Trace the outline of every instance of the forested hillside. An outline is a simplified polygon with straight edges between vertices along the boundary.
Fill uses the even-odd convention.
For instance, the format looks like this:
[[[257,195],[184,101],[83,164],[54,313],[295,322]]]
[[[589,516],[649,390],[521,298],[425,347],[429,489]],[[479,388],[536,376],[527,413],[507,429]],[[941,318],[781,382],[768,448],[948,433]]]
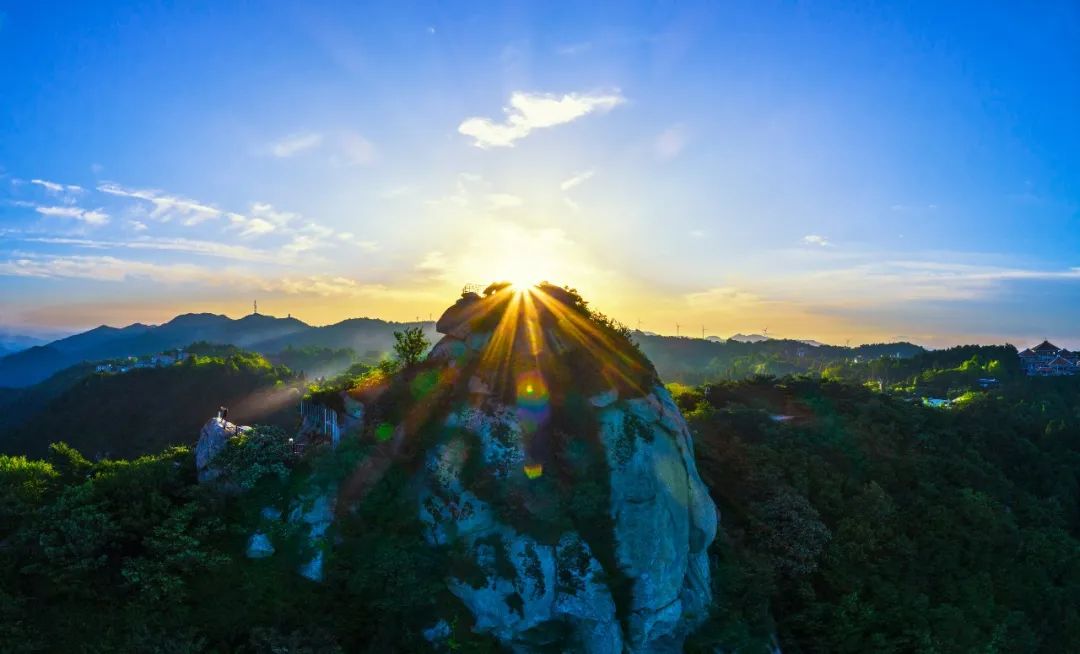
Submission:
[[[721,341],[653,335],[635,332],[634,338],[665,380],[691,384],[697,384],[718,380],[739,380],[756,375],[819,374],[830,367],[877,359],[906,359],[925,352],[923,348],[906,342],[864,345],[849,347],[826,345],[812,345],[796,340],[769,339],[756,342]]]
[[[764,643],[775,630],[784,652],[1071,652],[1080,641],[1080,389],[1078,379],[1034,379],[1000,392],[979,393],[950,410],[931,409],[858,386],[825,381],[761,379],[682,390],[677,397],[692,425],[700,471],[721,511],[723,530],[713,550],[715,609],[712,623],[700,633],[696,652],[720,645]]]
[[[274,366],[262,356],[231,348],[202,348],[202,352],[178,364],[161,368],[134,369],[120,374],[96,373],[81,366],[61,374],[34,388],[9,391],[0,428],[0,451],[42,457],[51,442],[65,441],[89,457],[127,458],[159,452],[169,445],[193,444],[203,423],[222,405],[229,407],[231,417],[242,422],[255,422],[292,427],[296,421],[296,403],[301,392],[291,384],[295,376],[286,366]]]
[[[688,651],[765,652],[774,637],[785,652],[889,653],[1066,652],[1080,637],[1080,382],[1064,379],[1032,380],[1023,392],[997,391],[979,395],[953,411],[934,410],[853,384],[813,380],[762,378],[674,390],[695,434],[698,468],[721,512],[721,532],[710,553],[715,604],[710,619],[688,644]],[[134,461],[87,461],[68,448],[55,449],[44,462],[0,456],[0,536],[3,540],[0,648],[4,651],[72,651],[80,647],[132,651],[413,651],[426,645],[420,632],[434,607],[454,605],[439,576],[451,553],[422,545],[409,488],[396,473],[383,477],[354,515],[339,517],[343,544],[327,562],[327,580],[318,585],[295,575],[296,553],[264,561],[244,557],[245,537],[268,499],[305,476],[340,478],[363,464],[370,447],[360,442],[328,458],[324,453],[297,459],[280,449],[285,435],[267,431],[234,442],[224,469],[252,490],[240,497],[217,495],[195,485],[190,452],[181,449]],[[492,651],[490,643],[469,634],[469,613],[461,611],[452,640],[467,651]],[[162,650],[163,642],[185,645]]]

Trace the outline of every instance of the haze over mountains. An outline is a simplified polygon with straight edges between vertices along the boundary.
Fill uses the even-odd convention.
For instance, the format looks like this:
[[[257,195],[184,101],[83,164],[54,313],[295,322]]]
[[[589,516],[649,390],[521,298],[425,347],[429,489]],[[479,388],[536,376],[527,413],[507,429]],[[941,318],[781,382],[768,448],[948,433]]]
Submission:
[[[375,360],[391,349],[394,341],[393,332],[407,325],[420,324],[430,340],[434,340],[434,324],[428,321],[417,323],[401,323],[372,318],[354,318],[324,326],[313,326],[291,317],[283,318],[254,313],[236,320],[216,313],[181,314],[162,325],[132,324],[122,328],[102,326],[45,344],[40,344],[0,357],[0,387],[17,388],[32,386],[67,368],[81,363],[153,354],[201,342],[232,345],[266,355],[273,355],[290,348],[349,348],[360,358]],[[827,345],[814,341],[769,338],[764,336],[737,334],[726,340],[715,336],[706,338],[679,338],[638,331],[634,336],[667,379],[695,382],[700,367],[717,358],[725,360],[749,356],[781,358],[787,362],[791,372],[813,369],[826,362],[858,357],[869,358],[884,356],[909,357],[925,350],[908,342],[848,347]]]
[[[312,345],[336,348],[351,348],[360,354],[386,352],[393,344],[393,332],[402,328],[403,324],[368,318],[356,318],[325,326],[312,326],[292,317],[281,318],[259,314],[251,314],[237,320],[223,315],[203,313],[181,315],[161,325],[132,324],[121,328],[102,326],[43,345],[38,345],[0,358],[0,387],[24,387],[43,381],[56,372],[81,362],[145,355],[182,347],[201,341],[233,345],[261,353],[276,353],[290,346],[301,347]],[[419,323],[429,335],[434,333],[432,322]]]

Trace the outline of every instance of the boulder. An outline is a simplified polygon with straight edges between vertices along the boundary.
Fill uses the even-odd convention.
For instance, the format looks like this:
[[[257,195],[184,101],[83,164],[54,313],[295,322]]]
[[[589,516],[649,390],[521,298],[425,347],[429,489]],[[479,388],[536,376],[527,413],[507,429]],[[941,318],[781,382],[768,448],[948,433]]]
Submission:
[[[275,549],[268,536],[260,532],[255,532],[249,539],[246,551],[246,556],[253,559],[266,558],[275,554]]]
[[[195,459],[197,475],[200,482],[213,481],[221,472],[212,466],[211,462],[226,445],[229,438],[251,428],[244,426],[238,426],[219,417],[213,417],[202,427],[195,449]]]
[[[324,551],[328,545],[326,534],[334,519],[335,495],[329,492],[308,492],[295,501],[289,516],[289,522],[300,525],[306,532],[307,546],[313,553],[310,559],[299,566],[298,573],[313,581],[321,581],[323,577],[323,565]]]
[[[497,297],[470,300],[470,321],[459,320],[429,356],[429,363],[457,367],[467,372],[459,395],[448,399],[449,411],[440,417],[442,438],[424,453],[418,510],[429,543],[448,547],[461,558],[446,583],[473,615],[475,631],[491,634],[511,651],[654,652],[679,652],[688,635],[705,619],[711,600],[707,550],[717,530],[717,511],[697,472],[689,428],[665,389],[628,343],[557,305],[571,303],[571,297],[535,298],[544,328],[539,344],[535,333],[491,335],[492,324],[514,324],[484,317],[485,304],[499,311],[515,305]],[[594,511],[584,524],[571,511]],[[485,368],[487,361],[499,361],[498,369]],[[438,640],[441,631],[433,627],[430,639]],[[546,379],[558,380],[552,389]]]

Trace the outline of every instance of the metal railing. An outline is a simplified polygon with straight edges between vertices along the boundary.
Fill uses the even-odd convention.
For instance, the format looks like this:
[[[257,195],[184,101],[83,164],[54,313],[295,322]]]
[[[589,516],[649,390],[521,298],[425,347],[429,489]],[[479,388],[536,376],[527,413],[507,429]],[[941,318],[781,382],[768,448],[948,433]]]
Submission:
[[[302,428],[312,430],[329,437],[335,449],[340,441],[341,431],[337,411],[323,405],[301,400],[300,409]]]

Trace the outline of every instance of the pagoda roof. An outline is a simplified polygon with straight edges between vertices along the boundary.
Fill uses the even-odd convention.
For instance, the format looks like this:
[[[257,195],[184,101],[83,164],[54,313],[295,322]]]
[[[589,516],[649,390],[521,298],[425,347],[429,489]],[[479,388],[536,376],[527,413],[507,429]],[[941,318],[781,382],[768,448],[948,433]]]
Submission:
[[[1044,340],[1043,342],[1031,349],[1037,353],[1055,353],[1061,349],[1059,348],[1048,341]]]
[[[1019,357],[1032,357],[1036,356],[1035,352],[1030,348],[1028,348],[1018,353]]]

